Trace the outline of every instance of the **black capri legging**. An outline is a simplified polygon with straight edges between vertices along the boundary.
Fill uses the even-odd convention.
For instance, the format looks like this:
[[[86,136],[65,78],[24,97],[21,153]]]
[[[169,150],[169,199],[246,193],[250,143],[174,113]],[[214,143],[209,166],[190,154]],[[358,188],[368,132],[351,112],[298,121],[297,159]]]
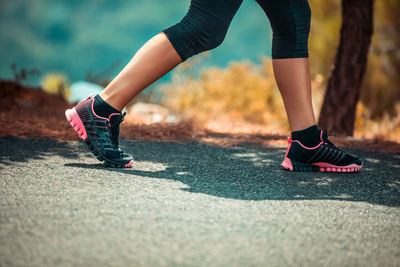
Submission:
[[[164,30],[163,31],[183,61],[196,54],[215,48],[221,44],[224,40],[230,24],[233,18],[240,6],[243,0],[191,0],[190,6],[188,12],[180,22]],[[272,55],[273,59],[289,58],[308,57],[308,38],[310,29],[311,11],[307,0],[256,0],[258,4],[262,7],[270,22],[273,32]]]

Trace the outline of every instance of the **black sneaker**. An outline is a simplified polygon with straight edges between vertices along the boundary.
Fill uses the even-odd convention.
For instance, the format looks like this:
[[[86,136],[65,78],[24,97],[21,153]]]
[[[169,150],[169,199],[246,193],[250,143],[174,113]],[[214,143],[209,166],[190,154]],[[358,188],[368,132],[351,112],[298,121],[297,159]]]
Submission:
[[[113,149],[120,151],[122,154],[122,158],[128,159],[129,157],[132,161],[132,156],[122,151],[119,145],[119,137],[120,125],[123,121],[126,114],[125,112],[119,116],[110,116],[109,121],[110,121],[111,137],[111,141],[113,145]],[[104,164],[111,167],[115,167],[106,160]],[[131,167],[129,166],[124,166],[127,167]]]
[[[94,96],[92,95],[79,103],[73,108],[65,111],[65,116],[71,125],[88,146],[92,153],[96,156],[98,160],[103,161],[105,165],[112,167],[131,167],[133,163],[133,159],[131,155],[125,153],[120,149],[118,140],[119,134],[119,126],[123,119],[125,114],[117,113],[113,113],[107,118],[98,116],[93,110]]]
[[[338,148],[328,139],[328,135],[326,130],[320,130],[320,138],[321,142],[315,147],[306,147],[298,140],[292,140],[289,136],[288,140],[289,144],[283,161],[280,165],[287,170],[294,171],[307,172],[311,171],[332,172],[357,172],[362,168],[363,162],[361,158],[357,158]]]

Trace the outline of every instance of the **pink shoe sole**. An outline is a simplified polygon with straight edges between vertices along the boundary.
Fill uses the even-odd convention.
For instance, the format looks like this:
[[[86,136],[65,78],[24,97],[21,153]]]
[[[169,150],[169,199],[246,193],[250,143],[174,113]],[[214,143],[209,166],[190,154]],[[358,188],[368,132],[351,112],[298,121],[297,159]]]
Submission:
[[[361,166],[355,164],[351,164],[347,166],[338,166],[322,162],[309,164],[305,163],[301,163],[294,161],[291,160],[285,156],[285,157],[281,165],[283,168],[291,171],[308,172],[314,171],[327,172],[340,172],[345,173],[350,172],[348,173],[359,172],[363,165],[362,163]]]
[[[75,109],[75,107],[71,109],[67,109],[65,112],[65,115],[67,119],[70,124],[82,139],[86,141],[87,139],[87,134],[84,126]]]
[[[121,167],[128,168],[132,167],[133,163],[133,161],[132,160],[126,164],[125,165],[121,165],[110,162],[109,162],[95,150],[94,146],[89,142],[85,128],[74,107],[74,108],[65,110],[65,114],[66,118],[70,124],[73,128],[78,134],[86,143],[91,151],[97,158],[97,159],[101,161],[105,160],[105,162],[104,162],[106,166],[115,167]]]

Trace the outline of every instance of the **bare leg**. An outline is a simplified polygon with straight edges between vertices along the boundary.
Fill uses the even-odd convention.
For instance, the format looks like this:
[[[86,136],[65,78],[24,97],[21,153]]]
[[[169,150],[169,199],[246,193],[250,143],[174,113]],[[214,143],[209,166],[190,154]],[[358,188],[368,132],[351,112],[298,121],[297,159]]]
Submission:
[[[117,110],[121,111],[126,104],[135,96],[152,83],[167,73],[172,69],[182,62],[180,57],[164,33],[161,32],[152,38],[141,47],[127,65],[100,94],[101,98]]]
[[[308,58],[291,58],[287,59],[274,59],[273,64],[274,72],[276,81],[283,99],[290,126],[292,131],[297,131],[302,130],[316,124],[316,121],[312,105],[311,88],[311,82]]]

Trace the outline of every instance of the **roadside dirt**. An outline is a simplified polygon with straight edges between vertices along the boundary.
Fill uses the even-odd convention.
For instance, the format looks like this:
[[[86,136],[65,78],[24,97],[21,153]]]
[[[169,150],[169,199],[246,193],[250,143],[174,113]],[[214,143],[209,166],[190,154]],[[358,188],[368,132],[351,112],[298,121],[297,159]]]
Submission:
[[[0,136],[19,136],[39,138],[50,138],[68,141],[78,139],[77,135],[69,125],[64,116],[64,110],[71,107],[61,96],[48,94],[37,88],[32,88],[10,81],[0,80]],[[160,123],[147,125],[135,123],[135,118],[127,118],[121,127],[121,136],[144,141],[163,141],[182,142],[195,140],[220,146],[238,146],[251,143],[256,146],[265,147],[269,145],[287,146],[287,132],[275,132],[255,125],[230,121],[211,123],[204,125],[197,125],[188,119],[175,124]],[[337,145],[344,148],[357,148],[373,152],[400,153],[400,143],[377,139],[371,140],[362,140],[340,137],[329,138]]]

